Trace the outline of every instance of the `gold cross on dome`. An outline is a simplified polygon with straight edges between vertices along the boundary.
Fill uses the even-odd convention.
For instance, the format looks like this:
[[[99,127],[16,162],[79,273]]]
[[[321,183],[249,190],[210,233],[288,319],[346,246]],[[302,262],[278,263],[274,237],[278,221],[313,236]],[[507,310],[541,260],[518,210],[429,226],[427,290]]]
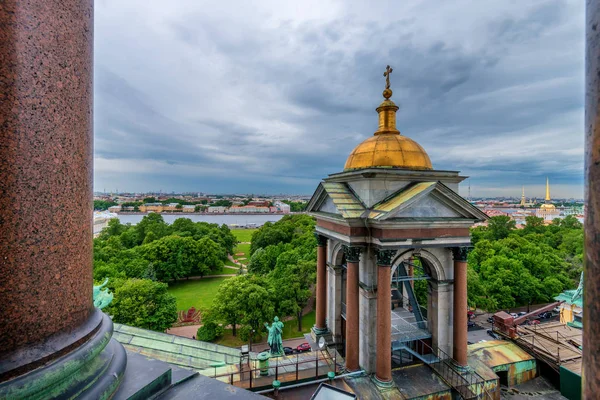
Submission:
[[[383,73],[383,76],[386,77],[386,89],[389,89],[390,87],[390,75],[393,71],[393,69],[388,65],[387,64],[386,70],[387,71]]]

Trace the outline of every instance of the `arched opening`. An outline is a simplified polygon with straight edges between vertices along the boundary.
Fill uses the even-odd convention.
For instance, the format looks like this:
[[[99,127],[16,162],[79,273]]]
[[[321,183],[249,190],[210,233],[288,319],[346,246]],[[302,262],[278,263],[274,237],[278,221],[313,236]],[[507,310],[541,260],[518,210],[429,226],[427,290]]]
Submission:
[[[440,270],[435,263],[439,261],[432,254],[416,249],[412,249],[396,256],[392,269],[392,304],[391,308],[392,330],[392,359],[395,366],[410,364],[414,362],[422,362],[426,356],[424,352],[425,347],[421,345],[422,341],[429,343],[432,336],[428,321],[428,304],[431,304],[431,293],[430,280],[438,280]]]

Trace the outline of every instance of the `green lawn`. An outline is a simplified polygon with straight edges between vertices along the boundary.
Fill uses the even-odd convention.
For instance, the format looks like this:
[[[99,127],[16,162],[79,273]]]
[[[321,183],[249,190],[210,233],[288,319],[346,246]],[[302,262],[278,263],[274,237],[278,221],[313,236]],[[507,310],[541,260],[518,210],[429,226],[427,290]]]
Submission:
[[[249,261],[250,248],[250,244],[238,244],[234,250],[234,254],[233,255],[234,259],[238,260],[241,258],[245,258],[245,260],[241,260],[242,264],[247,264]],[[241,253],[243,253],[243,255],[237,255]]]
[[[217,278],[207,278],[195,280],[183,280],[169,283],[168,291],[177,298],[177,310],[186,310],[193,306],[197,309],[207,310],[210,307],[219,287],[223,280],[228,278],[222,277]]]
[[[315,323],[315,311],[311,311],[302,317],[302,330],[300,333],[297,329],[297,319],[293,319],[289,321],[284,322],[283,339],[288,339],[302,337],[304,333],[309,333],[311,328]]]
[[[237,240],[241,242],[250,242],[251,240],[252,233],[256,231],[258,229],[231,229],[232,233],[236,236]]]
[[[232,269],[228,268],[221,267],[220,269],[213,271],[212,271],[205,276],[209,276],[216,275],[231,274],[236,274],[236,271]],[[228,259],[227,261],[224,265],[228,265],[232,264]],[[234,266],[236,265],[231,265]]]
[[[234,337],[232,334],[232,330],[230,329],[225,329],[224,332],[223,336],[214,341],[213,343],[225,346],[234,347],[239,347],[243,345],[248,343],[243,341],[239,338],[239,334],[238,332],[238,336]]]

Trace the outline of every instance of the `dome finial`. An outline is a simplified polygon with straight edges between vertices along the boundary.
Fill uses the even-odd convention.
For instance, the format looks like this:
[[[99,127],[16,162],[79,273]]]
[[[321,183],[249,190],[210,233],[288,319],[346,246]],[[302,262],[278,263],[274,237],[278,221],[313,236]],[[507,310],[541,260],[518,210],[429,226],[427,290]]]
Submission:
[[[383,92],[383,96],[385,99],[389,99],[392,95],[392,91],[390,88],[390,75],[393,71],[393,69],[388,65],[387,64],[386,70],[383,74],[384,77],[386,77],[386,86]]]

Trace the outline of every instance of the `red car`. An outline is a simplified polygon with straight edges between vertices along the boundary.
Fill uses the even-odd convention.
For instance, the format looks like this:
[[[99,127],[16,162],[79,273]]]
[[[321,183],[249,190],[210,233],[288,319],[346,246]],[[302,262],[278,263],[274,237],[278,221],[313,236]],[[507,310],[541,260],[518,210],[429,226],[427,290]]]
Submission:
[[[297,347],[297,351],[300,352],[310,351],[311,349],[311,347],[309,343],[303,343],[298,346]]]

